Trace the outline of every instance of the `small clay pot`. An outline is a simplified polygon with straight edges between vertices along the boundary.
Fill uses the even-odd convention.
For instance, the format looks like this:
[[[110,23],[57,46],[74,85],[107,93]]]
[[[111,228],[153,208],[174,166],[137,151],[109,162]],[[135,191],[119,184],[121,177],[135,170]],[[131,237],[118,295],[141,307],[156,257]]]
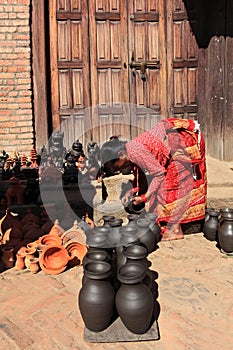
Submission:
[[[12,247],[3,247],[2,250],[3,255],[2,256],[2,263],[4,267],[8,269],[13,267],[15,262],[14,253],[14,248]]]
[[[30,259],[30,266],[29,268],[32,273],[36,273],[39,272],[40,268],[39,263],[39,258],[34,258],[36,257]]]
[[[25,269],[25,258],[26,254],[22,252],[18,252],[16,255],[16,260],[15,267],[17,270],[21,270]]]

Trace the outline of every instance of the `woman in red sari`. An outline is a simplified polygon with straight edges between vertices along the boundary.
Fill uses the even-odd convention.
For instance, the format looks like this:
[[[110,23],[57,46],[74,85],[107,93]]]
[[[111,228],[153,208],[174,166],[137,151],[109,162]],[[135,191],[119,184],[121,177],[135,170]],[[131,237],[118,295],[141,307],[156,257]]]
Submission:
[[[127,143],[122,142],[122,146],[118,153],[119,159],[114,162],[115,168],[120,168],[129,160],[147,173],[151,178],[148,188],[146,192],[133,198],[134,204],[138,204],[142,202],[149,202],[149,210],[155,212],[157,219],[157,223],[161,226],[162,240],[178,239],[183,238],[183,233],[179,225],[182,224],[204,219],[205,215],[207,185],[206,184],[206,172],[205,145],[203,136],[199,129],[199,125],[196,121],[184,119],[168,118],[157,123],[152,129],[145,132]],[[126,200],[127,194],[123,200]]]

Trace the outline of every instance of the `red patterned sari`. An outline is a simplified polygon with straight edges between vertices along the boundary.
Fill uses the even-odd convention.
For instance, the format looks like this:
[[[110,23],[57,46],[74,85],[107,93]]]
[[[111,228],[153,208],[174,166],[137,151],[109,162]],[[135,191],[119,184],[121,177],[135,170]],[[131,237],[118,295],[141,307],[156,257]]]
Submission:
[[[146,171],[152,178],[148,190],[152,194],[149,201],[150,211],[154,211],[157,216],[157,221],[161,227],[163,232],[167,224],[187,223],[205,218],[206,194],[207,190],[205,148],[205,144],[203,136],[198,128],[199,124],[193,120],[169,118],[158,123],[150,130],[145,132],[126,144],[127,154],[130,160]]]

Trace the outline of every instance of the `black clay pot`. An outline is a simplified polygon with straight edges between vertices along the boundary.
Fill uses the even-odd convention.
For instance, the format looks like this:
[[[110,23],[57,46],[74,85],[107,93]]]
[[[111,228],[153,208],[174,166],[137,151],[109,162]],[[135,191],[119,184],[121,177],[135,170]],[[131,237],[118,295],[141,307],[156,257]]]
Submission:
[[[112,274],[111,265],[106,262],[91,262],[85,265],[85,274],[87,278],[79,293],[78,299],[79,307],[86,328],[92,331],[97,332],[103,331],[105,329],[110,325],[113,316],[114,310],[114,301],[115,293],[109,279]]]
[[[127,215],[128,221],[128,226],[138,227],[137,226],[137,221],[139,217],[139,215],[137,214],[129,214]]]
[[[126,246],[132,244],[134,244],[139,241],[137,234],[137,227],[131,226],[132,225],[121,226],[121,239],[120,243],[122,246]]]
[[[143,218],[137,219],[138,235],[140,243],[146,247],[149,255],[151,253],[156,249],[157,243],[157,238],[154,233],[150,230],[150,226],[151,222],[149,219]]]
[[[157,244],[161,239],[162,237],[160,231],[161,233],[161,230],[157,223],[156,222],[157,217],[156,214],[152,213],[146,213],[145,216],[145,218],[150,220],[151,222],[150,227],[149,225],[150,229],[155,236],[156,242]]]
[[[92,262],[104,261],[109,262],[110,260],[109,254],[105,251],[103,250],[97,250],[93,251],[88,251],[85,256],[83,260],[83,267],[85,267],[87,263]]]
[[[128,330],[136,334],[142,334],[147,332],[151,325],[152,321],[153,313],[154,299],[152,293],[150,289],[147,285],[142,282],[145,277],[145,268],[142,264],[136,263],[127,263],[118,269],[117,277],[121,284],[119,289],[116,294],[116,299],[115,299],[117,311],[123,323]]]
[[[145,247],[138,245],[133,245],[126,247],[124,250],[124,256],[127,258],[126,263],[135,262],[143,264],[147,269],[148,265],[148,262],[146,258],[147,256],[147,250]]]
[[[115,217],[111,215],[105,215],[102,217],[104,222],[103,226],[106,227],[110,227],[109,221],[110,223],[110,221],[115,219]]]
[[[103,226],[99,227],[96,227],[89,232],[87,236],[86,242],[89,247],[93,247],[98,248],[96,247],[102,248],[106,248],[108,245],[108,233],[110,232],[108,227],[104,227]]]
[[[209,218],[209,211],[213,211],[215,209],[211,207],[207,207],[205,210],[205,223]]]
[[[134,204],[133,203],[132,198],[133,200],[133,196],[131,197],[129,197],[129,199],[124,208],[127,213],[130,214],[138,214],[138,215],[142,213],[145,209],[145,203],[141,202],[141,203],[136,205]]]
[[[208,219],[205,223],[203,229],[203,231],[205,238],[211,241],[216,241],[217,237],[218,222],[219,212],[214,210],[210,210],[208,214],[209,214],[209,218]]]
[[[109,230],[110,229],[108,236],[108,237],[110,244],[112,244],[113,248],[115,246],[119,246],[121,238],[121,228],[123,221],[124,220],[120,219],[115,218],[115,219],[109,221],[110,226]]]
[[[226,253],[229,254],[229,253],[233,253],[233,218],[224,218],[219,228],[218,235],[218,240],[222,250]]]

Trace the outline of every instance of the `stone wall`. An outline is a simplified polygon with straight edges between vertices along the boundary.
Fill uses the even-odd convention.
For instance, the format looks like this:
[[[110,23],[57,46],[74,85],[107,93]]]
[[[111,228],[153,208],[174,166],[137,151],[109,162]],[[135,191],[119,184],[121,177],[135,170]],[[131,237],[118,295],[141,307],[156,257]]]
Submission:
[[[31,49],[30,23],[31,11],[30,0],[0,0],[0,151],[5,150],[10,153],[16,150],[19,152],[28,153],[32,147],[34,134],[33,129],[32,98]]]

